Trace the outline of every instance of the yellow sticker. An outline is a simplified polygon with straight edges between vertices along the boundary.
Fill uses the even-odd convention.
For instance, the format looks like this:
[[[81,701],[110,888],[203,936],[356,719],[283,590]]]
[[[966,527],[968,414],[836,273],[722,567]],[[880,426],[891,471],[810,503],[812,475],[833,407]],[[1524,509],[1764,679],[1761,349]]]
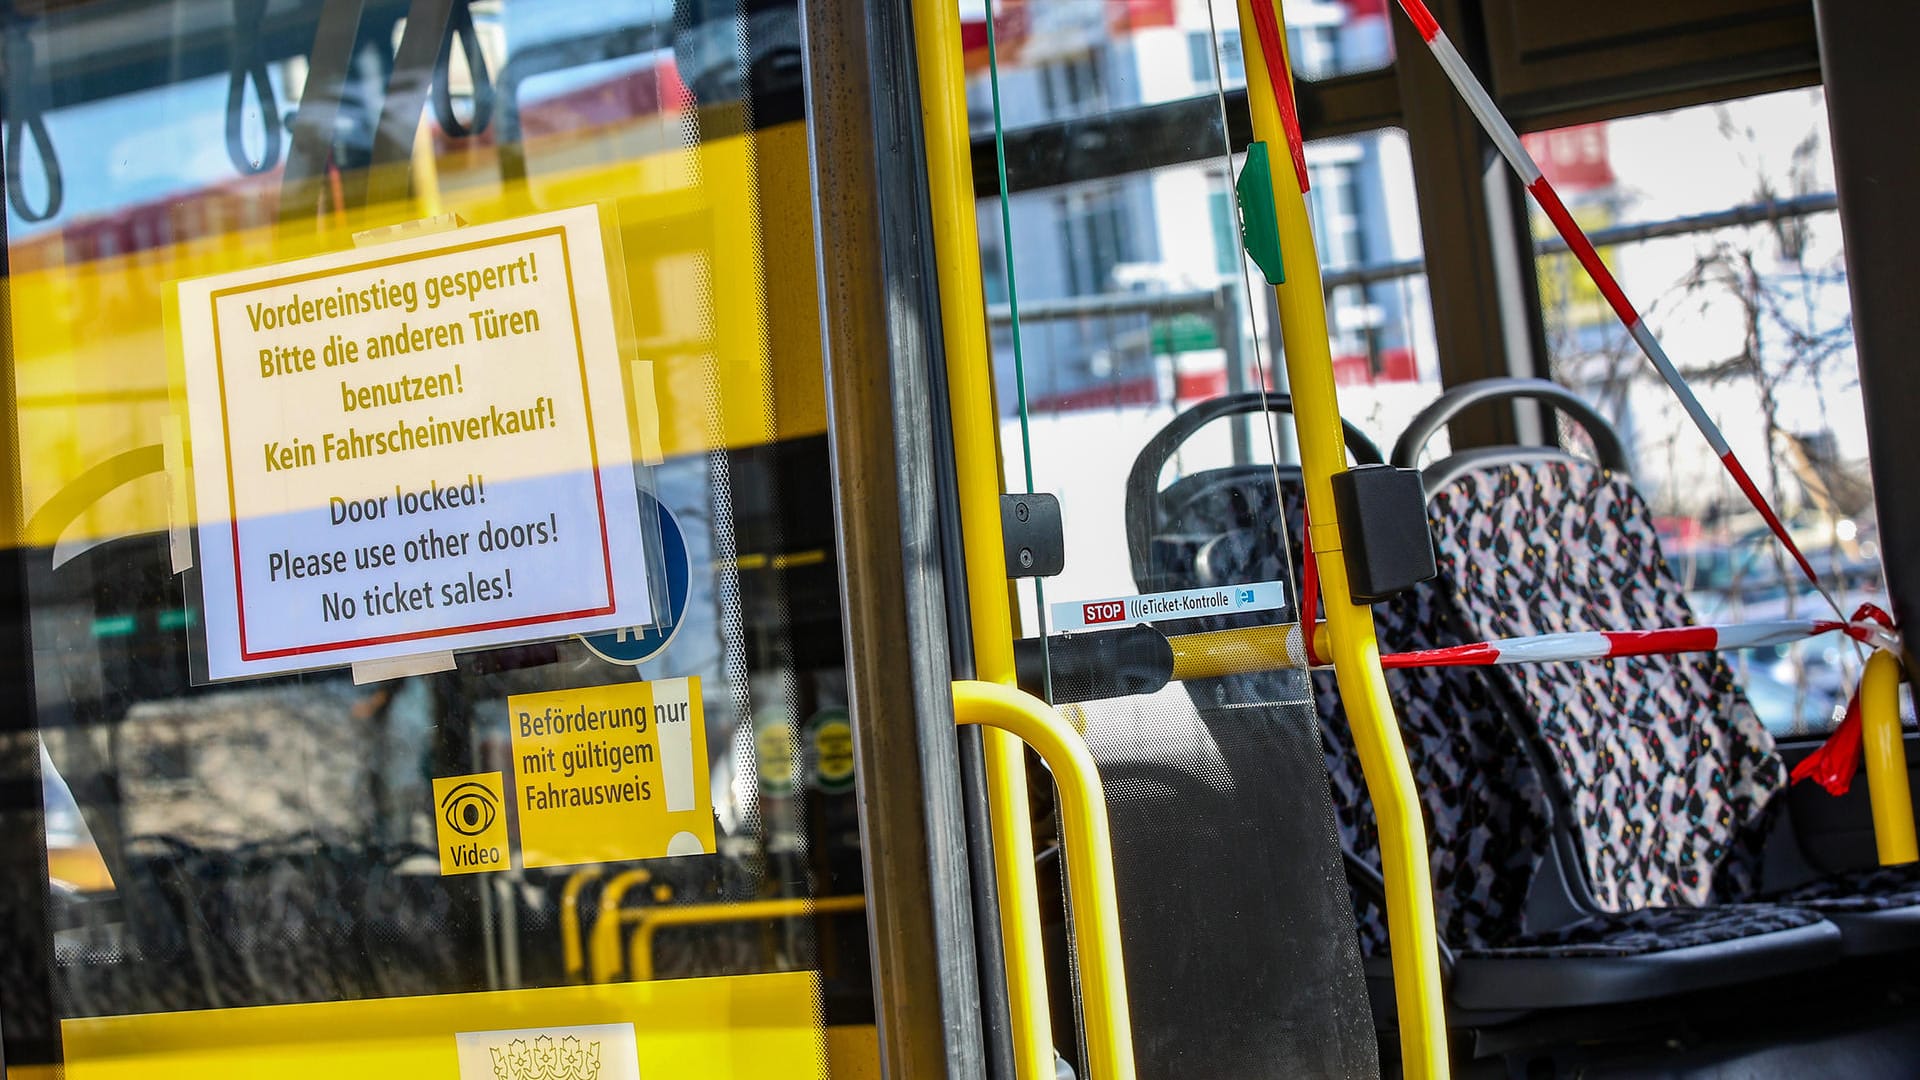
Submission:
[[[522,866],[542,867],[714,852],[715,846],[704,718],[698,678],[682,678],[512,696],[508,700]]]
[[[835,708],[821,711],[809,722],[813,754],[813,777],[816,788],[827,793],[842,793],[853,789],[855,764],[852,730],[847,710]]]
[[[509,842],[501,773],[495,772],[435,778],[433,782],[436,827],[442,875],[455,875],[506,869],[509,865]]]
[[[773,795],[785,795],[791,792],[794,780],[793,739],[790,727],[785,722],[774,722],[761,729],[756,736],[756,752],[759,777],[763,791]]]

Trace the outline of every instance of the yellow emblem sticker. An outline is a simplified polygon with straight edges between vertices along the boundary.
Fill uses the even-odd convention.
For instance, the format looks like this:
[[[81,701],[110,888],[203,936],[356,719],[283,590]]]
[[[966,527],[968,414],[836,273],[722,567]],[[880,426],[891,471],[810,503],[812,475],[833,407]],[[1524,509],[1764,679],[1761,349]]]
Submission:
[[[512,696],[508,701],[522,865],[531,868],[714,852],[715,846],[705,728],[699,679],[682,678]]]
[[[783,796],[791,793],[795,777],[792,728],[784,721],[775,721],[760,729],[756,735],[756,760],[762,790],[769,795]]]
[[[853,790],[855,765],[852,730],[849,715],[845,709],[829,708],[815,715],[809,722],[812,775],[815,787],[824,793],[838,794]]]
[[[501,772],[495,772],[435,778],[433,782],[436,827],[442,875],[455,875],[506,869],[509,865],[509,841]]]

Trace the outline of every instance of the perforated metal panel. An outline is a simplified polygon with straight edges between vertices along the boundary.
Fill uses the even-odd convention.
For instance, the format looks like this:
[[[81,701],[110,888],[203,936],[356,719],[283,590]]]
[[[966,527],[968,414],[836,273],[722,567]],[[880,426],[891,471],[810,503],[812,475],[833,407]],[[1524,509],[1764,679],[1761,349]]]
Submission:
[[[1303,699],[1235,701],[1223,679],[1088,707],[1087,737],[1107,783],[1137,1055],[1142,1077],[1354,1077],[1378,1075],[1377,1051],[1332,813],[1315,713]],[[1303,673],[1278,673],[1285,682]]]

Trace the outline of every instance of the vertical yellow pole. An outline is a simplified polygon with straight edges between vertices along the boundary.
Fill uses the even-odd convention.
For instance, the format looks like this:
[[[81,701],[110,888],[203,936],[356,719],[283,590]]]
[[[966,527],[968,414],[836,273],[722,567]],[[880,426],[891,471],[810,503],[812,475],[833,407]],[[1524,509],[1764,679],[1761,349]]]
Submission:
[[[1901,669],[1897,655],[1887,650],[1875,650],[1868,659],[1860,690],[1862,736],[1876,846],[1881,866],[1911,863],[1919,860],[1908,768],[1900,722],[1898,697]]]
[[[569,983],[586,982],[586,962],[579,908],[579,897],[584,887],[602,876],[603,872],[599,866],[587,866],[574,871],[568,878],[563,887],[561,906],[561,932],[564,970]]]
[[[1306,202],[1287,163],[1287,141],[1262,52],[1251,3],[1274,3],[1276,19],[1284,26],[1279,0],[1237,0],[1254,134],[1273,148],[1275,197],[1286,282],[1276,287],[1282,340],[1293,403],[1314,550],[1317,554],[1331,659],[1378,822],[1404,1071],[1408,1077],[1445,1077],[1449,1074],[1444,1006],[1426,841],[1419,799],[1385,683],[1371,608],[1351,601],[1331,478],[1346,465],[1332,366],[1322,285]]]
[[[949,0],[919,0],[913,10],[943,332],[946,356],[976,672],[979,681],[1015,685],[1012,618],[1000,520],[1001,476],[986,315],[981,276],[958,7]],[[1052,1043],[1023,746],[1014,736],[995,727],[982,730],[1016,1066],[1020,1080],[1045,1080],[1053,1075]]]
[[[613,982],[620,972],[621,919],[625,894],[633,888],[647,884],[651,879],[649,870],[637,867],[615,876],[602,889],[596,921],[590,931],[587,945],[590,980],[596,983]]]
[[[412,155],[413,185],[417,216],[424,219],[440,215],[444,210],[435,152],[435,125],[424,109],[414,139]]]

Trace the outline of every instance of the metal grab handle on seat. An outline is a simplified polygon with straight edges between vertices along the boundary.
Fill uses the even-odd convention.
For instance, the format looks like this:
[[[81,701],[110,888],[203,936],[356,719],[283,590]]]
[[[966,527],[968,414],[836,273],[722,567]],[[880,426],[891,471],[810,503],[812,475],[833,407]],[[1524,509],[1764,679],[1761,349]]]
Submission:
[[[1916,844],[1915,820],[1899,708],[1900,661],[1894,653],[1878,648],[1869,656],[1859,690],[1861,731],[1878,861],[1883,867],[1920,861],[1920,845]]]
[[[1569,389],[1545,379],[1507,377],[1476,380],[1443,393],[1415,416],[1395,443],[1389,463],[1402,468],[1418,468],[1417,459],[1429,440],[1455,416],[1475,405],[1498,400],[1529,399],[1543,401],[1576,419],[1591,438],[1599,464],[1614,472],[1631,473],[1631,463],[1618,433],[1590,404]]]
[[[1136,583],[1145,581],[1150,571],[1148,543],[1160,527],[1158,500],[1160,472],[1189,438],[1212,422],[1236,416],[1271,413],[1292,415],[1294,402],[1289,394],[1277,391],[1251,391],[1204,400],[1176,416],[1141,449],[1131,469],[1126,484],[1123,520],[1126,524],[1130,563]],[[1360,464],[1382,463],[1382,454],[1367,435],[1355,425],[1343,419],[1342,428],[1347,447],[1353,459]]]
[[[1091,1080],[1131,1080],[1136,1075],[1105,794],[1097,766],[1079,733],[1051,707],[1033,695],[996,683],[960,681],[953,683],[956,722],[990,726],[1009,732],[1037,752],[1052,772],[1058,791],[1075,949],[1078,966]]]

